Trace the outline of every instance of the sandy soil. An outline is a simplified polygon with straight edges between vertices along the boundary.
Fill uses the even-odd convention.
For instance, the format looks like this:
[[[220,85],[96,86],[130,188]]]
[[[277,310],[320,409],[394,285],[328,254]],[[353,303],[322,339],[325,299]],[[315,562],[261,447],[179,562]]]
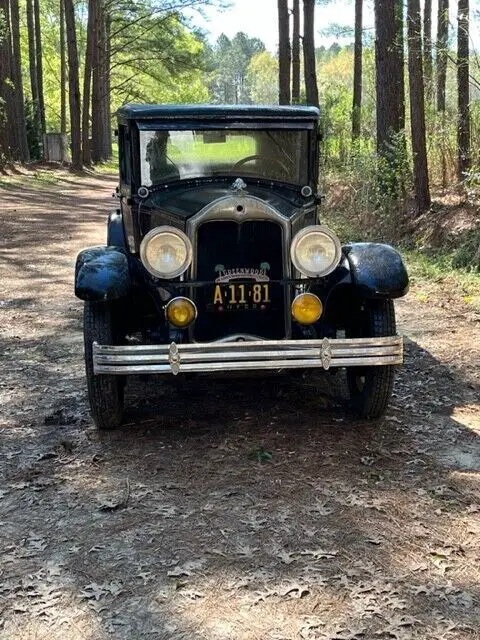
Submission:
[[[315,380],[306,384],[282,376],[263,380],[202,380],[182,385],[138,382],[129,393],[128,425],[114,433],[98,434],[91,423],[86,405],[81,332],[81,303],[73,297],[73,270],[76,253],[85,246],[103,243],[115,180],[112,176],[77,178],[64,177],[56,184],[3,187],[0,215],[0,403],[0,637],[7,639],[256,639],[480,639],[480,372],[480,317],[463,305],[454,291],[431,285],[427,301],[415,289],[397,307],[401,331],[407,336],[406,365],[399,373],[392,406],[385,420],[368,424],[352,421],[342,404],[342,384]]]

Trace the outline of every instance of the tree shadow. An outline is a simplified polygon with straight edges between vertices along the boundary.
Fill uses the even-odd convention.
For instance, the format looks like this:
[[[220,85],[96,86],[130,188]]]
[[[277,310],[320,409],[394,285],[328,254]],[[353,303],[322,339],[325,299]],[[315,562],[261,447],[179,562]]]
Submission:
[[[55,562],[61,566],[54,582],[86,617],[93,616],[99,634],[115,633],[115,637],[200,638],[303,637],[340,637],[343,628],[367,637],[442,637],[450,627],[451,637],[466,638],[478,625],[478,586],[475,580],[475,535],[466,536],[463,524],[474,499],[461,479],[451,477],[466,468],[439,455],[445,447],[468,446],[479,454],[479,436],[452,417],[451,397],[456,407],[470,403],[477,390],[468,388],[468,381],[413,342],[406,343],[406,367],[400,372],[391,411],[385,420],[375,423],[356,422],[345,413],[341,379],[332,389],[318,389],[293,376],[260,380],[198,378],[179,386],[137,381],[129,393],[133,404],[129,416],[136,422],[111,433],[97,433],[86,422],[84,399],[74,421],[68,424],[69,399],[58,395],[52,408],[53,422],[40,424],[36,442],[27,430],[8,440],[9,450],[24,452],[8,461],[4,486],[27,484],[15,490],[4,514],[7,525],[4,532],[14,546],[33,533],[48,541],[46,549],[8,565],[7,578],[15,585],[26,572],[41,571]],[[70,380],[79,389],[85,384],[81,373]],[[89,592],[100,588],[98,602]],[[321,408],[327,401],[336,403],[335,408]],[[435,384],[435,398],[425,391]],[[24,372],[26,386],[32,376]]]

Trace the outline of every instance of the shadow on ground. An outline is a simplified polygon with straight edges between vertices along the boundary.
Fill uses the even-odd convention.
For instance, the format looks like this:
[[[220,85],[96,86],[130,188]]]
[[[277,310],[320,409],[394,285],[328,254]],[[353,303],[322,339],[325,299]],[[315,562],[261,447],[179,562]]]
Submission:
[[[469,404],[471,391],[462,379],[414,343],[407,344],[407,365],[399,377],[392,409],[386,420],[375,424],[354,422],[343,410],[343,385],[311,387],[285,376],[261,380],[215,380],[201,378],[179,385],[136,382],[129,393],[131,423],[112,433],[97,434],[91,427],[81,428],[86,414],[77,415],[77,424],[60,424],[70,408],[60,395],[49,416],[38,416],[41,442],[29,440],[32,434],[9,434],[8,449],[20,453],[5,462],[3,530],[7,556],[1,591],[16,602],[28,602],[37,622],[58,625],[55,606],[66,613],[65,631],[75,618],[86,637],[221,638],[416,638],[474,638],[478,624],[478,585],[475,578],[476,538],[464,522],[475,501],[461,465],[442,463],[438,452],[460,446],[479,452],[478,435],[450,417],[454,406]],[[7,629],[22,628],[23,612],[5,613]],[[61,595],[52,610],[42,608],[47,597],[39,585]],[[83,386],[81,375],[70,382]],[[435,396],[427,393],[435,384]]]

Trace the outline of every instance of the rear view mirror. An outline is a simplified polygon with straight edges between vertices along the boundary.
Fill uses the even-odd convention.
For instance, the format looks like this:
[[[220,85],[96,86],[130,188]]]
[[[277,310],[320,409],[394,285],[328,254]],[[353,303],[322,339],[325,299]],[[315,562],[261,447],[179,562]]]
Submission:
[[[226,131],[218,131],[205,131],[203,134],[203,144],[220,143],[225,143],[227,138],[226,137]]]

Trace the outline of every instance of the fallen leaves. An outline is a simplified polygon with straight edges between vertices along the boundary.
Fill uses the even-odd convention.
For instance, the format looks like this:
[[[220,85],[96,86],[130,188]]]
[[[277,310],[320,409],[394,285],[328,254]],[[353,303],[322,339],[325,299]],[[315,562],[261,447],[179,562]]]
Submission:
[[[292,583],[284,586],[277,587],[260,592],[257,592],[257,596],[254,600],[254,604],[258,604],[259,602],[263,602],[269,598],[273,597],[295,599],[302,599],[310,594],[310,588],[304,585],[296,583]]]
[[[112,581],[99,584],[92,582],[84,586],[80,594],[80,597],[87,600],[92,599],[98,601],[102,598],[108,595],[117,596],[123,592],[123,584],[118,581]]]
[[[126,507],[128,503],[130,495],[130,484],[128,478],[125,481],[125,487],[121,495],[113,498],[111,497],[105,497],[100,501],[99,510],[105,512],[113,512]]]
[[[167,577],[188,577],[200,569],[205,565],[206,561],[205,559],[194,560],[188,561],[181,565],[178,565],[167,571]]]
[[[327,559],[331,559],[338,555],[338,550],[331,550],[329,551],[319,548],[315,549],[308,549],[300,552],[300,555],[305,556],[311,556],[314,560]]]
[[[50,361],[36,380],[27,362],[6,372],[13,382],[23,378],[24,388],[6,395],[13,426],[2,430],[1,467],[7,473],[0,490],[1,517],[0,626],[20,616],[45,622],[38,637],[76,637],[61,626],[87,618],[92,625],[81,637],[110,633],[112,638],[189,637],[300,638],[304,640],[381,640],[396,639],[461,640],[472,635],[465,627],[477,618],[478,602],[474,587],[478,573],[479,506],[475,489],[463,496],[450,488],[451,478],[442,461],[435,460],[439,446],[452,451],[473,435],[474,383],[476,357],[469,353],[458,363],[460,333],[438,340],[453,321],[445,316],[442,327],[432,321],[432,335],[420,335],[421,347],[437,346],[436,356],[409,342],[407,364],[395,385],[395,405],[383,423],[374,429],[354,423],[342,410],[318,413],[291,375],[273,404],[261,393],[261,416],[240,383],[221,381],[224,390],[209,397],[211,382],[195,381],[195,401],[178,402],[179,395],[162,386],[148,411],[148,433],[142,424],[101,436],[90,427],[79,427],[86,417],[79,327],[59,326],[36,349],[51,349],[59,338],[65,343],[66,366],[54,370]],[[31,351],[19,322],[12,354]],[[407,301],[414,323],[424,322],[414,304]],[[461,405],[471,419],[450,413],[452,405]],[[140,411],[144,392],[130,389]],[[473,332],[461,339],[474,350]],[[448,464],[458,466],[461,460],[451,455]],[[97,218],[96,194],[91,204]],[[9,626],[4,637],[15,638]]]

